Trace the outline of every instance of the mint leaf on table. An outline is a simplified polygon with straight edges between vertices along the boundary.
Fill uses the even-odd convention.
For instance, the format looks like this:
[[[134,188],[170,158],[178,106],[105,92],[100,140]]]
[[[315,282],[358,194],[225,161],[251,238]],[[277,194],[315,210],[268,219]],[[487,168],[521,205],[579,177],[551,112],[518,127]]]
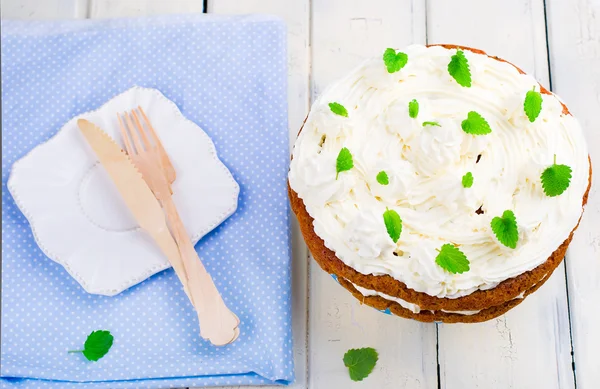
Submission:
[[[386,172],[385,171],[381,171],[377,174],[376,178],[378,183],[382,185],[388,185],[389,183],[389,178]]]
[[[344,117],[348,117],[348,112],[346,108],[342,105],[336,102],[331,102],[333,103],[329,103],[329,107],[332,112],[336,114]]]
[[[340,150],[336,162],[336,180],[337,180],[340,172],[347,171],[353,168],[353,158],[351,153],[348,148],[345,147]]]
[[[72,350],[68,353],[73,353],[82,352],[87,359],[91,361],[97,361],[105,355],[106,355],[112,346],[114,338],[109,331],[103,330],[98,330],[92,332],[87,338],[83,350]]]
[[[432,121],[426,121],[422,123],[422,126],[436,126],[441,127],[441,126],[438,122]]]
[[[383,60],[389,74],[390,73],[394,73],[398,71],[403,68],[406,64],[408,60],[408,55],[402,52],[397,52],[392,48],[387,48],[383,55]]]
[[[534,122],[541,112],[543,99],[540,92],[535,91],[535,85],[534,88],[526,93],[526,97],[524,101],[524,110],[530,122]]]
[[[569,187],[572,176],[572,170],[570,166],[556,164],[556,155],[554,155],[554,164],[545,169],[541,175],[542,186],[545,194],[550,197],[554,197],[561,194]]]
[[[462,178],[462,184],[464,188],[470,188],[473,184],[474,179],[472,174],[471,172],[467,172]]]
[[[470,270],[470,262],[462,251],[453,245],[451,244],[444,244],[438,254],[435,260],[436,263],[445,270],[453,274],[459,273],[463,273]]]
[[[394,210],[390,210],[386,208],[386,210],[383,215],[384,222],[387,230],[388,234],[394,243],[398,241],[402,231],[402,221],[398,213]]]
[[[456,80],[458,84],[464,87],[471,87],[471,75],[469,66],[468,61],[464,54],[462,50],[458,49],[455,55],[452,56],[450,61],[448,65],[448,71],[451,76]]]
[[[412,99],[414,100],[410,101],[408,106],[409,110],[409,116],[412,118],[417,118],[419,111],[419,104],[417,100],[416,99]]]
[[[494,217],[491,222],[491,227],[498,240],[505,246],[510,248],[515,249],[518,241],[518,229],[517,225],[516,218],[512,210],[504,210],[502,217]]]
[[[476,135],[484,135],[488,134],[492,132],[491,128],[485,118],[475,111],[469,111],[467,119],[463,120],[461,124],[463,131],[469,134]]]
[[[351,380],[356,381],[361,381],[369,375],[373,370],[378,360],[378,354],[376,350],[369,347],[370,348],[352,349],[347,351],[343,358],[344,365],[348,368]]]

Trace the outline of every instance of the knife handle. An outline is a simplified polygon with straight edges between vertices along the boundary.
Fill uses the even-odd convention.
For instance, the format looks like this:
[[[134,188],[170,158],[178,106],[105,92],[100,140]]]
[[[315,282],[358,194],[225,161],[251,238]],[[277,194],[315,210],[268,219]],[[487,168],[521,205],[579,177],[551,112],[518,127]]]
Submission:
[[[194,304],[188,286],[188,277],[180,252],[176,242],[165,224],[165,226],[152,234],[155,241],[168,259],[172,266],[183,287],[186,294],[194,306]]]
[[[167,196],[163,201],[163,205],[182,258],[188,278],[188,288],[191,294],[200,322],[202,338],[210,340],[213,344],[218,346],[230,343],[236,339],[239,334],[238,330],[239,320],[235,314],[227,308],[212,278],[203,265],[185,229],[171,196]]]

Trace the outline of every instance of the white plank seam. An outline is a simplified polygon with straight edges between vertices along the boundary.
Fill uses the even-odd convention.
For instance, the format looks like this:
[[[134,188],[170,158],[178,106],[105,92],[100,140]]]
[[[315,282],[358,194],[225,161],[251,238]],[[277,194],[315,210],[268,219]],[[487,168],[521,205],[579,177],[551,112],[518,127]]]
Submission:
[[[441,374],[440,357],[439,344],[440,346],[439,339],[439,324],[437,323],[435,324],[436,328],[436,353],[437,373],[437,389],[442,389],[441,380]]]
[[[548,69],[547,68],[548,76],[548,89],[553,92],[553,81],[551,64],[550,47],[548,32],[549,27],[548,24],[547,8],[546,4],[546,0],[543,0],[543,11],[545,30],[546,46],[546,50]]]
[[[567,313],[569,329],[570,350],[571,358],[571,365],[573,377],[574,388],[577,389],[577,376],[574,351],[572,316],[571,310],[568,279],[569,279],[567,262],[568,260],[568,255],[565,255],[564,259],[565,285],[567,304]],[[548,68],[547,70],[548,74],[548,89],[553,92],[553,80],[550,49],[549,30],[546,0],[543,0],[543,11],[545,30],[546,51]]]
[[[565,287],[566,291],[568,315],[569,323],[570,351],[571,357],[571,364],[573,375],[574,388],[577,389],[577,376],[574,351],[573,332],[572,317],[569,291],[568,282],[569,279],[567,261],[568,259],[566,254],[563,260],[565,263]]]

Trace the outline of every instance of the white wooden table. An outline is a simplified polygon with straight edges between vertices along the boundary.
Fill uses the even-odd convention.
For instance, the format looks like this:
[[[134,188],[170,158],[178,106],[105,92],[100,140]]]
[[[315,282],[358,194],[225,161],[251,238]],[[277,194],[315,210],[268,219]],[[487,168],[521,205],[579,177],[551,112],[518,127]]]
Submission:
[[[371,308],[362,306],[311,261],[295,225],[294,230],[294,269],[293,296],[295,356],[297,381],[292,388],[328,389],[365,388],[449,389],[492,388],[600,389],[600,192],[596,183],[592,188],[587,209],[563,263],[541,290],[504,316],[482,324],[425,324],[384,315]],[[290,133],[292,142],[314,98],[331,82],[366,57],[379,54],[387,47],[400,47],[413,43],[455,43],[476,47],[514,62],[562,97],[585,128],[593,164],[600,172],[600,0],[264,0],[2,0],[2,17],[24,19],[102,18],[167,13],[267,13],[281,16],[288,24]],[[379,351],[380,359],[374,372],[364,382],[350,382],[341,358],[347,349],[371,345]]]

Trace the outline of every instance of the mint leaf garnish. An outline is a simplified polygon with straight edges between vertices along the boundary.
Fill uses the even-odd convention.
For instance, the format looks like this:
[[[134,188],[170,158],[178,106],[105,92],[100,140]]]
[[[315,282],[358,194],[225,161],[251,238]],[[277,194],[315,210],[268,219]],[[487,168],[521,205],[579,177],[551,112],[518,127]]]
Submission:
[[[505,246],[510,248],[515,249],[518,241],[518,229],[517,225],[516,218],[513,211],[509,210],[504,210],[502,217],[494,217],[491,222],[491,227],[498,240]]]
[[[462,184],[464,188],[470,188],[473,184],[473,176],[471,172],[467,172],[462,178]]]
[[[398,213],[394,210],[390,210],[386,208],[386,210],[383,215],[384,222],[387,230],[388,234],[394,243],[398,241],[402,231],[402,221]]]
[[[371,373],[375,366],[378,360],[378,354],[376,350],[369,347],[370,348],[352,349],[347,351],[343,358],[344,365],[348,368],[351,380],[356,381],[361,381]]]
[[[455,55],[452,56],[450,61],[448,65],[448,71],[451,76],[456,80],[458,84],[464,87],[471,87],[471,75],[469,66],[468,61],[464,54],[462,50],[458,49]]]
[[[444,244],[439,251],[439,253],[436,258],[435,261],[438,265],[447,271],[453,274],[459,273],[460,274],[470,270],[470,263],[465,254],[452,244]]]
[[[383,60],[387,69],[388,73],[394,73],[398,71],[403,68],[406,64],[408,60],[407,54],[400,52],[396,53],[396,52],[393,48],[389,48],[385,50],[383,56]]]
[[[437,126],[441,127],[441,126],[438,122],[432,121],[426,121],[422,123],[422,126]]]
[[[389,179],[387,174],[385,171],[381,171],[377,174],[376,178],[378,183],[382,185],[388,185],[389,183]]]
[[[91,361],[97,361],[105,355],[106,355],[112,346],[114,338],[109,331],[103,330],[98,330],[92,332],[87,338],[85,342],[83,350],[72,350],[68,353],[73,353],[82,352],[85,357],[86,358]]]
[[[419,104],[417,100],[415,99],[413,99],[413,100],[409,102],[409,116],[412,118],[417,118],[419,111]]]
[[[336,102],[331,102],[333,103],[329,103],[329,106],[331,111],[336,114],[344,117],[348,117],[348,113],[345,107],[342,105]]]
[[[486,120],[478,113],[474,111],[469,111],[467,119],[463,120],[461,124],[463,131],[469,134],[476,135],[483,135],[488,134],[492,132],[491,128]]]
[[[545,194],[550,197],[554,197],[561,194],[569,187],[572,176],[572,168],[563,164],[560,165],[556,164],[556,155],[554,155],[554,163],[543,171],[541,178],[542,186]]]
[[[348,148],[345,147],[340,150],[336,162],[336,180],[337,180],[340,172],[347,171],[353,168],[354,164],[353,163],[353,158],[351,153]]]
[[[530,122],[534,122],[541,112],[543,99],[540,92],[535,91],[535,85],[532,90],[528,91],[524,103],[524,110]]]

